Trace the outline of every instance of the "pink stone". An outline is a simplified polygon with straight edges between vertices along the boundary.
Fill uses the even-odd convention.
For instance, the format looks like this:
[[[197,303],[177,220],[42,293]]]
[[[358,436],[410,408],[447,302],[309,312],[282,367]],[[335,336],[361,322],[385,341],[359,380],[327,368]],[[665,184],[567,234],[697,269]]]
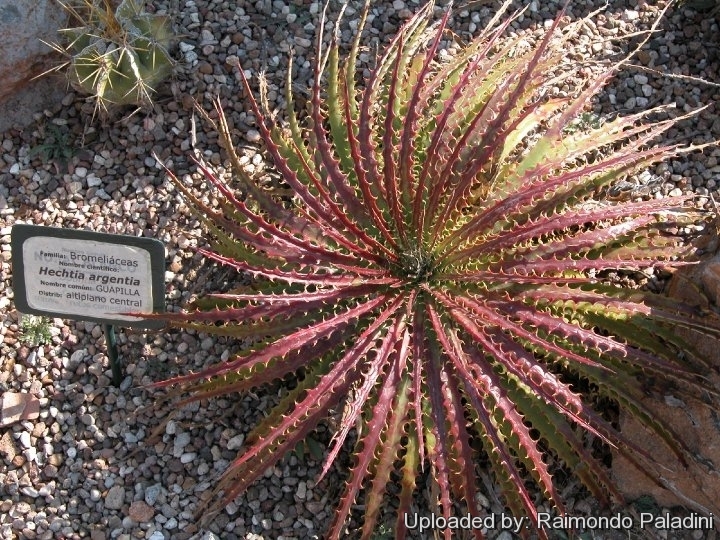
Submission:
[[[58,40],[57,30],[65,25],[68,16],[57,3],[38,0],[10,0],[4,4],[0,20],[0,28],[3,32],[6,48],[0,60],[0,72],[5,76],[2,100],[22,89],[32,78],[57,65],[58,61],[51,48],[42,43],[41,39],[52,41]]]
[[[0,439],[0,454],[6,458],[8,462],[12,462],[18,453],[18,450],[12,437],[10,431],[6,431]]]
[[[37,419],[39,416],[39,400],[29,393],[4,392],[0,398],[0,426],[6,426],[20,421]]]
[[[130,505],[129,510],[129,516],[134,522],[139,523],[146,523],[152,520],[154,516],[154,509],[143,501],[135,501]]]
[[[62,62],[62,57],[41,41],[60,41],[57,30],[66,26],[68,17],[59,2],[43,0],[4,0],[0,5],[0,33],[3,37],[3,53],[0,57],[0,79],[4,88],[0,96],[0,131],[4,131],[14,125],[25,125],[33,120],[32,114],[60,101],[65,94],[66,82],[62,75],[48,76],[34,79]]]
[[[714,259],[703,265],[700,280],[705,291],[715,305],[720,305],[720,261]]]
[[[703,396],[697,395],[697,402],[675,394],[669,389],[660,396],[647,396],[641,400],[651,416],[662,420],[689,449],[698,458],[684,467],[664,443],[645,429],[630,415],[621,410],[620,423],[622,433],[637,445],[646,450],[662,467],[652,468],[663,487],[654,482],[619,455],[613,457],[612,472],[620,490],[628,501],[649,494],[663,507],[683,506],[704,514],[720,515],[720,477],[717,473],[717,467],[720,462],[720,426],[716,412],[702,402]],[[668,288],[668,296],[707,311],[720,302],[720,256],[716,256],[699,264],[678,269],[674,274]],[[682,328],[675,328],[674,333],[693,347],[701,357],[713,366],[720,366],[720,352],[715,338]],[[711,387],[720,388],[720,376],[712,370],[705,374]]]

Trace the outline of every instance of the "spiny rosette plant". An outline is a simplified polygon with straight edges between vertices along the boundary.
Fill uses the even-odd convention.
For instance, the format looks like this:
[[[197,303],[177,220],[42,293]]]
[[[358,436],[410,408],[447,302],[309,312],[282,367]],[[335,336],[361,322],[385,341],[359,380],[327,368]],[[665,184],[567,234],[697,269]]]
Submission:
[[[254,278],[251,287],[209,296],[199,308],[166,316],[175,326],[254,341],[234,358],[154,384],[182,405],[294,378],[294,387],[253,430],[215,489],[215,511],[241,493],[336,410],[345,409],[326,454],[321,476],[326,475],[353,432],[357,451],[327,537],[340,538],[356,502],[364,508],[362,538],[369,538],[379,521],[384,497],[395,497],[397,539],[407,534],[404,516],[410,509],[421,473],[429,471],[439,515],[447,519],[463,511],[478,517],[478,456],[483,452],[511,512],[537,520],[537,489],[563,514],[563,501],[554,482],[550,463],[563,462],[603,505],[622,498],[584,436],[588,432],[614,448],[659,482],[649,451],[629,441],[580,392],[581,387],[615,402],[676,453],[680,465],[693,458],[681,440],[642,404],[647,379],[663,381],[696,396],[717,394],[702,375],[710,368],[672,330],[678,326],[715,340],[720,333],[718,320],[693,308],[639,289],[619,288],[601,277],[606,270],[641,271],[660,265],[671,268],[690,251],[680,233],[703,219],[688,196],[620,203],[596,198],[614,182],[663,159],[699,148],[657,145],[657,138],[677,122],[673,118],[650,124],[643,112],[582,129],[572,129],[595,95],[624,62],[617,62],[571,97],[551,97],[551,90],[569,78],[563,58],[576,23],[564,26],[561,15],[533,47],[521,36],[505,37],[516,14],[502,21],[502,10],[476,39],[453,55],[441,52],[449,13],[432,25],[430,4],[403,25],[361,88],[354,81],[360,33],[342,65],[337,40],[320,56],[305,118],[295,114],[288,80],[286,124],[271,118],[261,80],[261,100],[249,99],[268,152],[295,197],[285,200],[256,184],[244,171],[219,104],[216,125],[232,163],[237,192],[204,163],[197,164],[221,202],[217,208],[167,171],[213,236],[212,249],[198,249],[204,256]],[[254,93],[242,75],[248,96]]]
[[[80,26],[58,31],[69,41],[66,45],[54,44],[49,45],[70,59],[58,69],[68,66],[68,76],[72,85],[95,99],[96,110],[105,113],[110,105],[146,105],[151,103],[156,87],[172,73],[173,61],[168,51],[172,38],[168,16],[145,13],[137,0],[122,0],[115,10],[110,0],[84,0],[78,5],[58,0],[76,21],[80,21]]]

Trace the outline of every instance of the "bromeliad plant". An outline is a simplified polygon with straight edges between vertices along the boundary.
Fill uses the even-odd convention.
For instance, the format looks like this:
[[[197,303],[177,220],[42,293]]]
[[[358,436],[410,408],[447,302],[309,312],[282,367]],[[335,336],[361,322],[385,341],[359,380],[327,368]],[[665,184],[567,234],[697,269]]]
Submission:
[[[569,97],[552,97],[549,90],[569,77],[561,62],[574,25],[561,29],[561,16],[534,47],[520,37],[503,37],[513,18],[501,22],[501,11],[480,36],[454,55],[441,53],[448,12],[438,24],[430,25],[430,4],[407,22],[382,56],[361,90],[354,80],[359,34],[343,67],[336,42],[320,57],[306,119],[297,118],[288,84],[286,126],[270,119],[262,83],[260,104],[249,98],[260,132],[277,169],[296,196],[289,202],[258,186],[242,169],[220,106],[216,126],[232,161],[237,193],[202,162],[198,166],[222,200],[218,209],[169,173],[214,237],[213,250],[199,249],[204,256],[254,277],[251,287],[209,297],[200,309],[166,316],[175,326],[255,341],[233,359],[155,384],[186,403],[247,390],[294,376],[297,384],[252,432],[216,488],[224,503],[231,501],[341,406],[345,410],[325,458],[322,475],[326,475],[354,430],[358,447],[328,537],[340,538],[355,502],[363,503],[362,538],[369,538],[378,523],[384,496],[397,497],[396,538],[407,535],[403,515],[409,511],[420,473],[429,468],[441,517],[450,518],[458,505],[478,516],[477,453],[483,451],[512,513],[537,517],[529,478],[562,514],[563,500],[555,486],[547,451],[569,468],[603,504],[620,495],[582,435],[591,432],[653,476],[650,453],[630,442],[580,394],[580,387],[616,402],[676,453],[680,464],[691,458],[683,443],[642,405],[643,378],[653,378],[693,392],[713,391],[699,374],[708,368],[672,331],[677,325],[718,338],[718,321],[662,296],[614,285],[601,277],[606,270],[646,270],[659,264],[670,267],[686,252],[679,232],[700,218],[688,196],[621,203],[596,198],[618,179],[689,149],[650,143],[676,123],[673,119],[648,124],[645,113],[630,115],[584,130],[568,130],[622,61]]]

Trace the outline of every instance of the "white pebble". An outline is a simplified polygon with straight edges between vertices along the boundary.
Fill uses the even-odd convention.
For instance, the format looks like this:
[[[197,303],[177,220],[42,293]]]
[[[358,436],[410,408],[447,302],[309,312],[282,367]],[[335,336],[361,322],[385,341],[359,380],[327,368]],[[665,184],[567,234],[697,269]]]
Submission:
[[[82,190],[82,183],[78,181],[72,181],[67,184],[67,191],[72,194],[75,194]]]
[[[19,441],[23,448],[27,448],[26,449],[31,447],[31,437],[29,432],[21,432],[19,439]]]
[[[191,462],[196,458],[197,454],[194,452],[189,452],[181,455],[180,458],[181,463],[186,464]]]
[[[187,237],[183,235],[179,235],[177,240],[178,246],[181,249],[185,249],[190,246],[190,241]]]
[[[108,492],[105,497],[105,507],[110,509],[114,509],[116,510],[121,508],[124,502],[125,496],[125,492],[123,486],[113,486]]]
[[[191,437],[189,432],[181,432],[176,435],[174,442],[174,448],[182,450],[185,447],[190,443]]]
[[[36,448],[32,447],[29,448],[25,450],[24,450],[23,454],[25,458],[28,462],[35,462],[37,458],[37,452]]]
[[[626,9],[624,12],[625,20],[630,21],[635,20],[639,18],[639,14],[638,11]]]
[[[25,495],[29,497],[34,498],[38,497],[39,493],[33,486],[25,486],[20,489],[21,492]]]
[[[148,486],[145,490],[144,499],[147,504],[151,506],[155,505],[156,502],[160,494],[161,490],[161,484],[153,484],[155,485]]]
[[[244,434],[240,434],[235,436],[228,440],[227,447],[228,450],[235,450],[241,447],[244,441]]]

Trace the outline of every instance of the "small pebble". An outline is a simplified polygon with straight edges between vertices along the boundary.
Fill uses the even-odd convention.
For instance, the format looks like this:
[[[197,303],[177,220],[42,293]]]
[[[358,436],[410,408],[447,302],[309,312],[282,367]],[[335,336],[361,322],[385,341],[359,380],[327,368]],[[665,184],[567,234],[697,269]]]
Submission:
[[[105,508],[116,510],[121,508],[124,502],[125,494],[124,487],[120,486],[114,486],[110,488],[105,496]]]

